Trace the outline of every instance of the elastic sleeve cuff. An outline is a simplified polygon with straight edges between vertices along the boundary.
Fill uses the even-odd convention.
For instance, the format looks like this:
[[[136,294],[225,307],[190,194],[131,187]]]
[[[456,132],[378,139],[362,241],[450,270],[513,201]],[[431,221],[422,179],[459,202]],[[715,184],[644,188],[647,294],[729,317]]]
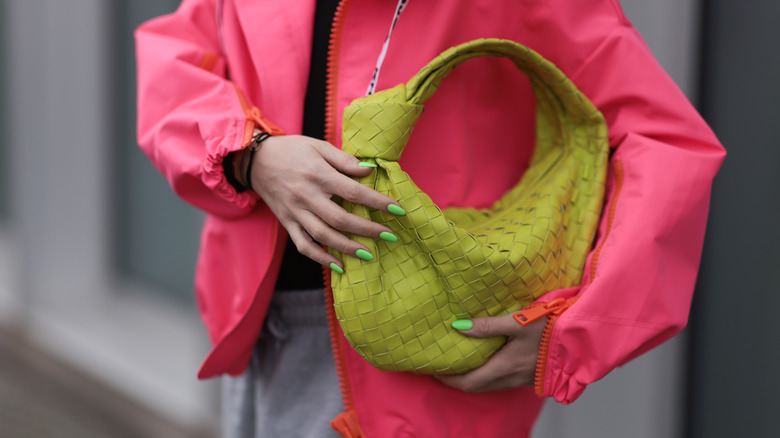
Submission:
[[[257,194],[250,190],[238,191],[230,182],[225,173],[224,166],[224,162],[229,153],[240,151],[244,146],[243,138],[245,130],[245,120],[237,120],[232,132],[236,133],[230,139],[224,138],[221,143],[213,148],[209,147],[208,150],[215,150],[216,154],[209,154],[203,164],[203,178],[204,184],[224,199],[234,204],[243,209],[252,208],[256,205],[260,198]],[[211,141],[207,139],[207,144]]]
[[[247,190],[238,180],[234,171],[235,161],[240,158],[238,152],[232,152],[225,156],[222,164],[223,166],[223,171],[228,182],[235,188],[238,193],[241,193]]]

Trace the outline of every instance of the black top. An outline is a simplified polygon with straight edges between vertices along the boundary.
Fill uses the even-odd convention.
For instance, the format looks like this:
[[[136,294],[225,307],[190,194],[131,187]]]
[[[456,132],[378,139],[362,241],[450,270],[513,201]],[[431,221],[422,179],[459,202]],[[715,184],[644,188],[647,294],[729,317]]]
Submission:
[[[327,54],[332,24],[339,0],[317,0],[315,16],[309,80],[304,105],[303,125],[302,130],[303,135],[324,140],[327,62]],[[299,253],[292,241],[288,238],[276,287],[279,290],[313,289],[323,287],[322,266]]]

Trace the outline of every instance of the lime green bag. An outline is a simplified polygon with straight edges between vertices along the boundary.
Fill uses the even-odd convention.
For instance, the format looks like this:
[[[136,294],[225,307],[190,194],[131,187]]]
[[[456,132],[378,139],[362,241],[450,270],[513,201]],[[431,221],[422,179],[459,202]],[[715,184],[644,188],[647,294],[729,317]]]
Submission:
[[[469,42],[443,52],[407,83],[355,100],[343,114],[343,150],[379,166],[360,182],[398,201],[408,213],[396,216],[342,200],[342,206],[350,212],[390,227],[398,237],[397,243],[349,235],[370,249],[376,258],[370,262],[329,250],[344,263],[344,274],[331,273],[335,312],[345,335],[355,350],[378,369],[433,374],[460,374],[480,366],[505,343],[505,337],[482,339],[466,337],[450,327],[454,320],[485,316],[496,316],[518,311],[548,291],[579,285],[587,253],[591,250],[602,207],[608,153],[607,128],[603,117],[593,104],[553,65],[531,49],[507,40],[485,39]],[[531,162],[521,181],[488,209],[458,208],[440,209],[419,189],[397,163],[425,103],[441,82],[458,64],[479,56],[507,57],[530,78],[536,101],[536,143]]]

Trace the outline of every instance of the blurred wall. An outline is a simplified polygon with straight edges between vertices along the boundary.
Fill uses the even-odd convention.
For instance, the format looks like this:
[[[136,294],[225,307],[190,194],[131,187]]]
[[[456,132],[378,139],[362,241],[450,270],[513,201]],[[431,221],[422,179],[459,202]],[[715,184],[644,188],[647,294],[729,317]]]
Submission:
[[[180,424],[214,430],[218,401],[216,383],[195,380],[196,369],[208,350],[208,340],[194,309],[191,291],[192,277],[176,271],[184,263],[192,273],[201,215],[174,197],[160,175],[133,171],[123,151],[134,146],[134,117],[124,106],[134,99],[132,91],[122,94],[115,91],[132,86],[133,64],[117,67],[117,59],[132,59],[132,47],[121,43],[129,41],[132,22],[118,27],[117,10],[126,3],[95,0],[22,0],[6,2],[3,24],[7,62],[2,63],[9,110],[5,112],[7,169],[10,175],[10,221],[0,229],[0,325],[13,328],[48,351]],[[130,186],[152,183],[172,201],[134,205],[132,215],[171,212],[168,235],[184,230],[191,233],[179,247],[157,234],[149,236],[128,227]],[[164,257],[149,256],[159,271],[172,273],[179,283],[159,281],[128,261],[126,235],[133,232],[133,243],[146,239],[169,247]],[[186,299],[176,299],[176,288],[189,289]],[[155,13],[165,12],[161,1]],[[120,123],[129,129],[113,129]],[[168,11],[177,5],[167,2]]]
[[[111,170],[111,182],[116,194],[112,200],[111,214],[113,245],[112,256],[118,270],[125,275],[140,279],[182,304],[193,307],[194,301],[192,281],[201,227],[204,215],[180,199],[169,187],[167,182],[138,147],[135,134],[136,102],[135,61],[133,30],[145,20],[174,11],[179,0],[111,0],[110,11],[113,25],[110,32],[112,46],[110,74],[112,97],[112,132],[115,143],[112,149]]]
[[[780,306],[780,282],[776,276],[780,260],[780,130],[777,125],[780,118],[780,52],[776,49],[780,38],[780,2],[707,0],[704,12],[704,54],[701,99],[703,113],[728,150],[728,155],[715,182],[703,267],[694,304],[692,324],[692,359],[690,363],[690,422],[687,436],[695,438],[715,438],[740,436],[761,437],[780,437],[777,395],[780,390],[780,327],[777,323],[777,310]]]
[[[7,221],[10,214],[10,179],[4,165],[0,164],[0,223]],[[8,83],[6,75],[7,73],[5,68],[0,68],[0,132],[6,133],[8,129],[7,124],[8,117],[7,113],[9,110],[7,103],[7,88],[5,85]],[[3,25],[0,29],[0,59],[7,59],[7,46],[6,42],[8,41],[7,28]],[[7,163],[9,146],[8,142],[0,142],[0,163]],[[6,9],[5,0],[0,1],[0,19],[6,15]]]

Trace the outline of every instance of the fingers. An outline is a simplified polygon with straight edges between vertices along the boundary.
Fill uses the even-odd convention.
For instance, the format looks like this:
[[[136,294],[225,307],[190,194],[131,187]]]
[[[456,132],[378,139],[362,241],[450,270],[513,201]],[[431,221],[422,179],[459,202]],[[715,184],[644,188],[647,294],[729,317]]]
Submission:
[[[512,374],[494,379],[489,378],[489,376],[472,376],[470,373],[456,376],[443,376],[438,379],[446,385],[462,391],[472,393],[503,390],[515,388],[522,386],[532,386],[534,383],[533,379],[528,377],[517,374]]]
[[[482,366],[465,374],[453,376],[443,376],[439,379],[444,384],[461,390],[465,392],[479,392],[506,389],[533,384],[540,340],[532,337],[517,337],[509,338],[506,344],[497,352]]]
[[[332,256],[313,240],[305,230],[298,223],[290,223],[286,228],[291,239],[295,245],[299,253],[323,265],[328,266],[336,265],[343,268],[339,260]]]
[[[324,177],[322,182],[326,189],[332,194],[355,204],[363,205],[378,210],[399,214],[399,211],[389,205],[398,206],[398,202],[392,198],[376,191],[341,173],[334,172]],[[369,171],[370,174],[371,169],[366,167]]]
[[[306,137],[299,137],[299,141],[311,150],[293,151],[293,148],[285,144],[281,159],[289,160],[294,164],[287,167],[279,177],[288,179],[294,184],[299,198],[313,197],[313,191],[324,190],[331,196],[336,196],[356,204],[402,216],[406,212],[401,208],[396,200],[356,181],[350,176],[367,176],[373,171],[373,167],[360,167],[361,161],[354,156],[341,150],[326,142]],[[352,231],[336,227],[343,231]],[[314,150],[316,155],[310,155]],[[263,168],[258,173],[263,174]],[[267,152],[261,149],[261,153]]]
[[[358,159],[335,148],[326,142],[302,136],[280,136],[267,139],[257,153],[253,165],[253,186],[290,234],[291,238],[301,253],[322,264],[340,263],[317,244],[321,243],[349,255],[368,259],[372,257],[365,246],[347,237],[343,233],[393,241],[398,240],[390,228],[346,211],[331,199],[335,196],[370,208],[391,212],[397,215],[405,214],[395,200],[372,189],[352,179],[349,175],[366,176],[373,170],[369,167],[361,167]]]
[[[300,223],[312,239],[329,247],[352,256],[357,256],[359,250],[363,250],[363,259],[368,258],[365,254],[370,252],[368,248],[337,231],[318,216],[310,212],[301,214],[299,218]]]
[[[363,205],[383,211],[388,211],[388,206],[393,205],[398,206],[397,201],[357,182],[348,176],[365,176],[371,173],[373,167],[361,167],[361,161],[352,155],[342,151],[325,142],[320,142],[316,146],[324,159],[339,172],[329,175],[331,179],[325,182],[335,195],[354,203]],[[393,208],[392,213],[399,214],[401,210]]]
[[[362,167],[358,158],[335,147],[329,143],[321,141],[315,144],[315,146],[326,161],[337,170],[342,173],[354,176],[367,176],[371,171],[373,167]]]
[[[511,314],[501,316],[474,318],[470,320],[460,320],[453,323],[453,327],[457,329],[464,335],[477,338],[484,338],[498,336],[512,336],[517,334],[523,327],[518,324],[513,318]],[[466,321],[471,321],[471,328],[468,328],[469,324]]]
[[[477,392],[506,389],[533,384],[539,348],[547,318],[542,318],[523,327],[510,314],[505,316],[475,318],[468,320],[461,320],[453,323],[453,327],[459,330],[461,334],[472,337],[481,338],[497,336],[507,336],[507,343],[497,352],[481,367],[462,375],[440,377],[440,381],[446,385],[468,392]]]
[[[349,213],[336,203],[329,201],[330,202],[318,204],[318,210],[314,213],[333,229],[348,233],[369,237],[376,239],[382,238],[387,235],[382,233],[387,233],[392,234],[393,230],[387,227],[360,216]],[[318,239],[312,233],[312,237],[325,244],[331,246],[326,242]],[[333,246],[336,249],[349,253],[349,250],[343,250],[339,247]]]
[[[481,392],[491,385],[495,381],[504,377],[507,373],[499,363],[490,360],[481,367],[462,375],[442,376],[439,380],[446,385],[460,390],[466,392]]]
[[[366,246],[347,237],[343,232],[394,242],[397,238],[390,228],[376,223],[362,217],[348,213],[339,206],[328,199],[326,203],[318,204],[316,210],[301,209],[297,211],[294,218],[286,220],[280,219],[285,227],[289,231],[294,243],[302,254],[322,264],[328,265],[332,263],[340,264],[336,258],[330,255],[317,244],[319,243],[348,255],[366,260],[373,260],[373,255]],[[295,238],[291,230],[299,227],[301,235],[300,239]]]
[[[483,366],[466,374],[449,376],[443,376],[438,379],[446,385],[460,390],[464,392],[480,392],[497,389],[508,389],[500,387],[500,381],[511,378],[511,374],[503,367],[495,366],[490,361]]]

